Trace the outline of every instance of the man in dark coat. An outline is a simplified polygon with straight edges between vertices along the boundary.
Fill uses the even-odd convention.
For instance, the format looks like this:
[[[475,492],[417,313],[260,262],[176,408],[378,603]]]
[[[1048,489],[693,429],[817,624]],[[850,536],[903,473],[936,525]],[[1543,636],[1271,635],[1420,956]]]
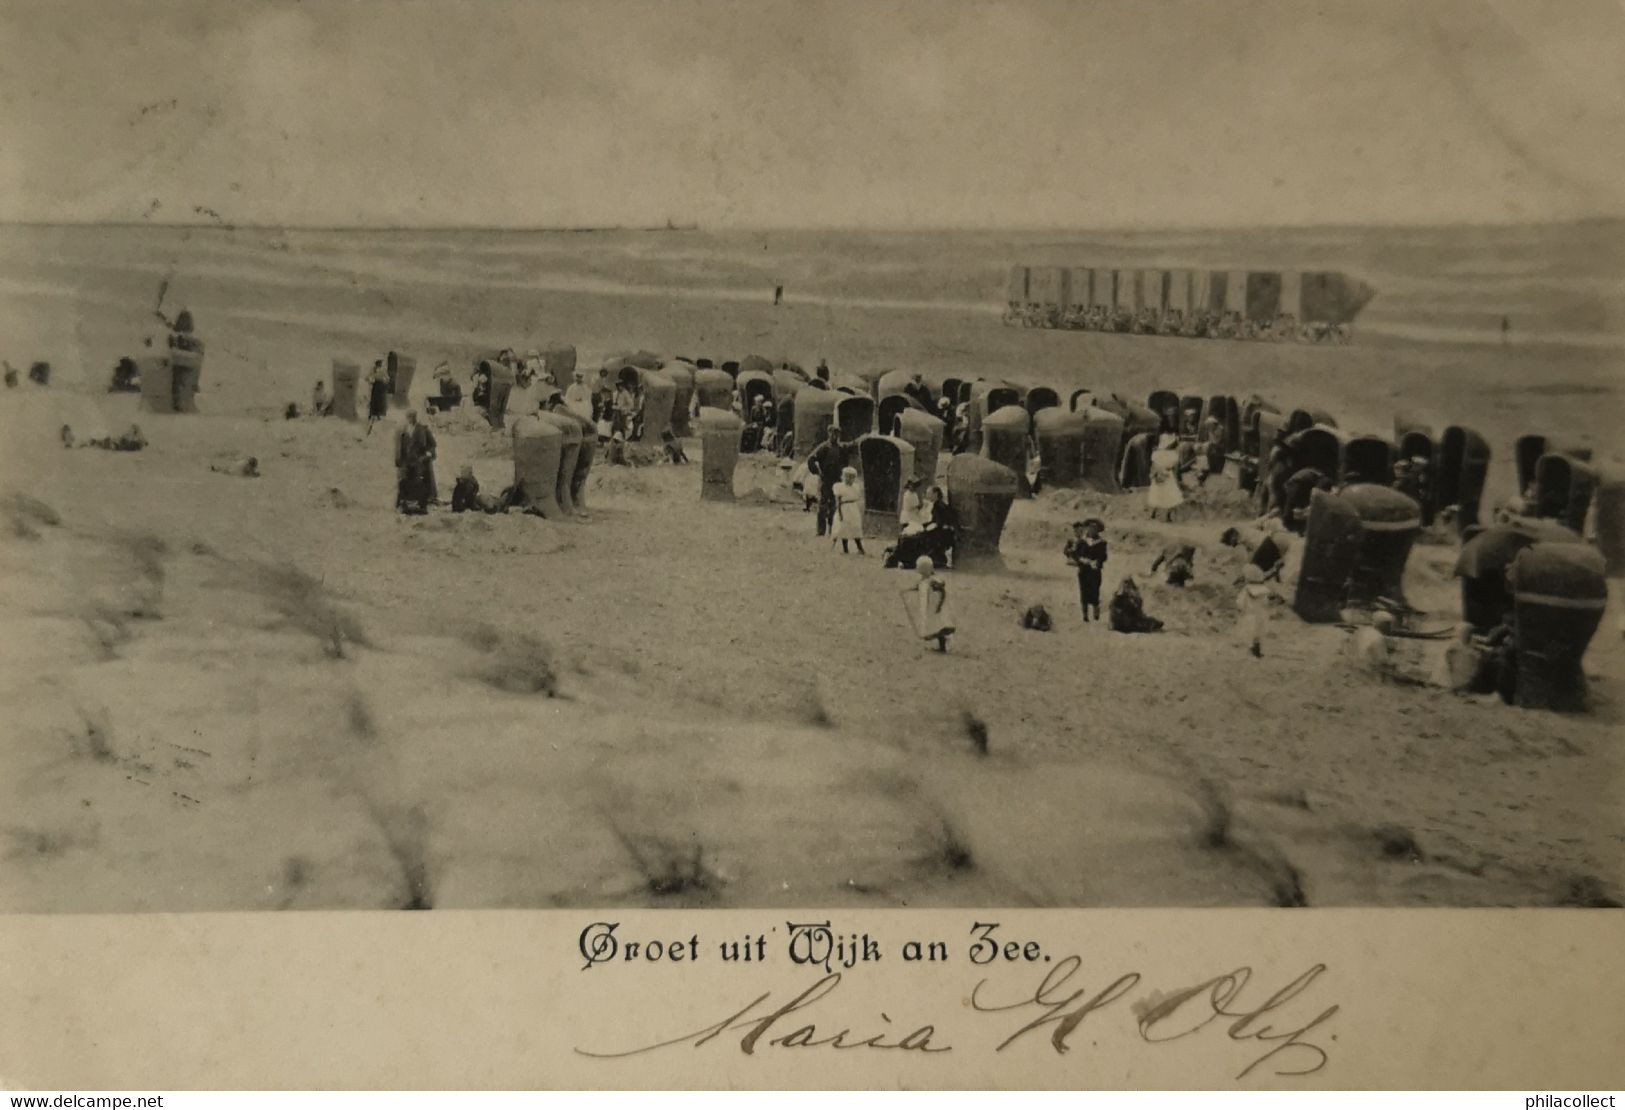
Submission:
[[[829,426],[827,439],[811,453],[808,462],[808,470],[817,476],[819,481],[819,504],[817,520],[817,536],[825,535],[833,520],[835,509],[835,485],[839,482],[842,470],[847,465],[848,451],[842,440],[839,426],[833,423]]]
[[[419,423],[416,410],[407,410],[405,423],[398,434],[395,459],[398,480],[397,509],[404,514],[419,515],[426,513],[436,494],[433,470],[433,461],[436,455],[435,439],[429,428]]]
[[[930,387],[924,383],[922,375],[917,372],[911,375],[910,381],[904,386],[904,394],[916,401],[926,412],[932,412],[934,407],[934,400]]]
[[[1293,474],[1286,482],[1282,510],[1283,521],[1289,531],[1301,534],[1306,530],[1309,509],[1315,490],[1331,491],[1333,484],[1331,478],[1316,467],[1304,467]]]

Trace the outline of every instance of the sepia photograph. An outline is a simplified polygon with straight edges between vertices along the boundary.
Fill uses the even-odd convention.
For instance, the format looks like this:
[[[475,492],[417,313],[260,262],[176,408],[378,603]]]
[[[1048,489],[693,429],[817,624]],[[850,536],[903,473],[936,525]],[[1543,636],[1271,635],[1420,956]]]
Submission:
[[[347,910],[1616,907],[1625,899],[1625,439],[1624,13],[1616,3],[1456,0],[1421,3],[826,2],[1,0],[0,163],[0,912],[25,915]]]

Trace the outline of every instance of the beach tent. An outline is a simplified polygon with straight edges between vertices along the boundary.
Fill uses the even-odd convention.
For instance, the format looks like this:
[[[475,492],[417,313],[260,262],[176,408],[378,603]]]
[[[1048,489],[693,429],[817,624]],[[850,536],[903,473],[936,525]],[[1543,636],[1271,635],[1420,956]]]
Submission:
[[[747,418],[752,412],[757,398],[764,399],[771,403],[774,396],[774,385],[771,375],[757,370],[742,370],[738,376],[737,383],[741,414]]]
[[[565,390],[572,384],[578,361],[578,350],[572,345],[553,345],[541,352],[547,375],[557,389]]]
[[[1235,312],[1243,316],[1247,314],[1248,275],[1247,271],[1230,271],[1226,273],[1223,310]]]
[[[780,368],[773,371],[771,376],[774,388],[774,399],[775,403],[792,396],[808,383],[806,376],[787,369]]]
[[[1420,507],[1414,500],[1386,486],[1361,484],[1333,493],[1314,491],[1305,534],[1303,559],[1293,602],[1294,611],[1305,621],[1321,623],[1339,620],[1344,606],[1372,604],[1383,597],[1403,604],[1403,575],[1408,556],[1421,527]]]
[[[1090,299],[1090,307],[1110,310],[1115,304],[1114,271],[1091,268]]]
[[[899,533],[901,495],[904,482],[914,475],[913,447],[901,438],[879,435],[865,435],[857,440],[857,456],[863,487],[862,533],[865,538],[895,537]]]
[[[734,472],[739,455],[743,423],[737,415],[726,408],[701,407],[698,422],[702,448],[702,471],[701,500],[733,501],[735,497],[733,485]]]
[[[1585,679],[1581,663],[1586,650],[1601,621],[1607,602],[1606,568],[1601,554],[1582,544],[1542,542],[1523,550],[1513,563],[1510,576],[1514,599],[1517,669],[1516,704],[1523,708],[1584,709]]]
[[[795,395],[794,457],[799,460],[804,459],[825,439],[828,427],[833,423],[836,404],[844,395],[808,384]]]
[[[740,360],[738,369],[740,374],[753,371],[764,373],[770,376],[774,368],[773,362],[762,356],[754,354],[749,354]]]
[[[924,411],[913,398],[899,394],[891,394],[882,398],[877,407],[877,430],[882,434],[896,434],[897,422],[902,412],[909,409]]]
[[[1394,419],[1394,430],[1397,458],[1406,459],[1423,458],[1430,466],[1434,455],[1434,440],[1432,427],[1412,418],[1396,415]],[[1431,506],[1424,505],[1424,519],[1431,519]],[[1530,466],[1532,473],[1533,463],[1531,459]]]
[[[1043,409],[1060,406],[1060,397],[1054,389],[1044,386],[1038,386],[1029,390],[1024,400],[1024,406],[1030,414],[1034,414]]]
[[[539,512],[547,519],[556,520],[563,515],[556,496],[564,435],[557,423],[537,415],[519,416],[514,422],[511,433],[515,484],[521,488],[526,506]]]
[[[1597,545],[1605,560],[1608,577],[1618,577],[1625,573],[1625,480],[1609,477],[1600,479],[1595,492],[1592,521]]]
[[[671,426],[675,435],[686,438],[694,433],[689,422],[695,393],[695,369],[685,362],[673,360],[668,363],[661,372],[673,381],[674,389]]]
[[[1532,515],[1556,520],[1572,530],[1583,531],[1596,483],[1596,474],[1592,468],[1570,455],[1559,453],[1548,453],[1541,456],[1536,465],[1535,476],[1536,497]]]
[[[893,369],[886,372],[879,377],[875,384],[875,396],[877,400],[883,400],[888,397],[904,395],[906,387],[911,383],[912,375],[910,371]],[[932,384],[927,382],[928,387]]]
[[[173,413],[175,409],[175,395],[173,374],[169,358],[161,355],[143,357],[137,360],[141,391],[141,409],[146,412],[161,413]],[[353,412],[354,401],[352,392],[351,407]]]
[[[1222,285],[1223,275],[1211,271],[1197,270],[1191,272],[1190,281],[1191,292],[1190,297],[1191,310],[1199,314],[1206,314],[1221,311],[1225,300]],[[1220,285],[1215,288],[1216,280]]]
[[[569,492],[572,505],[578,514],[585,514],[587,508],[584,493],[597,450],[596,428],[590,419],[563,409],[553,414],[557,419],[574,419],[580,430],[580,440],[573,471],[569,480]]]
[[[199,390],[204,357],[201,351],[177,349],[170,349],[168,361],[172,376],[173,411],[180,413],[197,413],[196,396]]]
[[[1007,280],[1007,301],[1010,305],[1017,306],[1025,305],[1028,301],[1029,273],[1029,267],[1015,265],[1010,268]]]
[[[946,477],[948,499],[959,520],[955,550],[956,566],[971,567],[978,563],[997,559],[1003,528],[1018,488],[1016,472],[978,455],[959,454],[949,460]]]
[[[1181,406],[1180,395],[1175,391],[1160,389],[1148,393],[1146,407],[1158,416],[1157,429],[1161,431],[1178,432],[1178,413]]]
[[[639,370],[655,370],[660,368],[661,360],[659,354],[643,349],[617,352],[607,357],[602,363],[602,367],[616,373],[627,367]]]
[[[1535,473],[1538,460],[1547,453],[1547,437],[1539,434],[1525,434],[1516,439],[1514,449],[1514,457],[1517,480],[1517,491],[1521,494],[1535,482]]]
[[[1093,391],[1088,388],[1081,388],[1073,391],[1069,398],[1069,409],[1074,412],[1093,406]]]
[[[1336,429],[1317,424],[1288,436],[1285,442],[1296,467],[1314,467],[1335,480],[1339,477],[1344,438]]]
[[[720,369],[731,377],[736,377],[740,371],[740,362],[732,360],[728,360],[721,363]]]
[[[386,371],[388,378],[390,406],[396,409],[404,409],[411,406],[410,395],[416,369],[416,361],[414,357],[404,355],[391,350],[386,357]]]
[[[1093,304],[1093,270],[1085,267],[1072,267],[1067,272],[1067,292],[1065,308],[1073,312],[1086,309]]]
[[[1167,305],[1169,281],[1168,272],[1161,269],[1141,270],[1141,307],[1155,312],[1159,317]]]
[[[1256,271],[1247,273],[1246,281],[1245,314],[1249,320],[1265,324],[1272,323],[1281,309],[1282,278],[1277,271]]]
[[[648,444],[660,444],[665,433],[670,431],[676,393],[676,383],[661,371],[644,371],[642,375],[642,418],[641,441]]]
[[[1203,425],[1210,419],[1218,423],[1220,435],[1220,446],[1227,452],[1239,450],[1242,442],[1241,427],[1241,408],[1235,397],[1225,394],[1214,394],[1205,399],[1201,415]]]
[[[1042,306],[1059,308],[1065,305],[1067,297],[1068,270],[1057,267],[1035,267],[1030,270],[1028,294],[1028,302]]]
[[[509,397],[515,385],[515,372],[510,364],[495,358],[482,360],[480,367],[489,375],[490,381],[489,399],[487,405],[487,420],[492,428],[504,428]]]
[[[1308,272],[1300,275],[1299,323],[1345,324],[1352,321],[1375,294],[1375,290],[1363,282],[1340,272]]]
[[[983,420],[981,455],[1013,471],[1017,476],[1017,495],[1023,498],[1032,497],[1032,491],[1026,476],[1031,418],[1025,409],[1012,404],[991,413]]]
[[[875,431],[876,404],[869,395],[841,395],[837,392],[834,418],[841,429],[843,439],[850,442]]]
[[[1194,389],[1188,389],[1181,392],[1179,402],[1180,424],[1178,431],[1182,437],[1193,438],[1199,434],[1201,421],[1206,399],[1200,392]]]
[[[1118,470],[1117,481],[1121,489],[1139,488],[1150,485],[1150,457],[1154,444],[1154,434],[1141,432],[1127,438]]]
[[[1170,311],[1177,311],[1184,317],[1189,317],[1192,311],[1193,279],[1192,271],[1186,270],[1176,270],[1168,272],[1167,285],[1166,308]]]
[[[1359,435],[1346,440],[1341,445],[1338,475],[1343,483],[1365,482],[1386,485],[1391,484],[1394,461],[1394,447],[1388,440],[1372,435]]]
[[[1279,305],[1278,311],[1290,314],[1301,321],[1302,277],[1301,273],[1296,271],[1284,271],[1279,274],[1280,288],[1278,301]]]
[[[353,361],[333,359],[331,370],[331,399],[333,416],[353,422],[358,419],[357,404],[357,392],[361,374],[361,367]],[[142,380],[144,384],[146,375],[143,367]]]
[[[560,432],[559,459],[555,485],[555,499],[563,515],[572,515],[578,512],[573,496],[575,474],[583,440],[582,428],[579,419],[564,411],[551,413],[537,413],[538,418],[551,423]]]
[[[1122,448],[1124,423],[1122,417],[1105,409],[1089,407],[1078,411],[1084,417],[1083,438],[1079,460],[1079,477],[1084,484],[1104,492],[1117,492],[1120,488],[1118,481],[1118,459]]]
[[[1460,549],[1453,573],[1461,579],[1463,618],[1472,629],[1483,633],[1501,624],[1512,611],[1514,600],[1506,572],[1520,552],[1538,542],[1580,542],[1580,537],[1552,521],[1521,519],[1508,523],[1488,526],[1467,539]]]
[[[1450,508],[1455,508],[1458,532],[1463,533],[1478,522],[1480,506],[1491,454],[1488,443],[1477,432],[1465,427],[1454,425],[1447,427],[1437,443],[1432,470],[1432,491],[1435,513]]]
[[[1266,457],[1274,441],[1275,433],[1280,427],[1279,411],[1273,404],[1255,395],[1248,398],[1241,408],[1241,452],[1245,455],[1260,460]],[[1264,426],[1265,413],[1275,418],[1267,430]]]
[[[1059,488],[1079,486],[1082,480],[1081,467],[1087,421],[1083,413],[1066,411],[1058,407],[1041,409],[1034,415],[1033,420],[1041,470],[1045,484]]]
[[[694,394],[699,407],[727,410],[731,408],[734,389],[734,379],[724,371],[713,369],[699,369],[694,372]]]
[[[926,486],[935,482],[938,459],[944,443],[946,428],[941,420],[919,409],[910,407],[900,413],[895,434],[909,444],[913,450],[915,476]]]

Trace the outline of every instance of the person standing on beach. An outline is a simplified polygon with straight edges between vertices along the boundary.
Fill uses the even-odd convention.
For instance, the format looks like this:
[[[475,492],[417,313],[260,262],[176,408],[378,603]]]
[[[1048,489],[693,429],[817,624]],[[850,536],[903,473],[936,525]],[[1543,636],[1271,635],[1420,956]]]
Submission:
[[[773,303],[775,307],[780,306],[782,302],[784,290],[784,286],[780,284],[775,287]]]
[[[436,499],[433,465],[437,450],[434,436],[428,427],[419,423],[417,411],[409,408],[405,416],[405,422],[397,436],[395,463],[397,468],[398,486],[396,507],[402,514],[419,515],[427,513],[429,505]]]
[[[910,610],[910,619],[916,633],[921,639],[936,642],[938,652],[945,653],[948,639],[956,630],[947,601],[947,582],[941,577],[936,575],[933,560],[928,556],[921,555],[914,564],[919,577],[915,583],[903,588],[901,592],[906,598],[911,594],[915,595]]]
[[[1163,513],[1165,521],[1172,522],[1174,509],[1184,502],[1178,479],[1179,467],[1179,441],[1175,434],[1166,432],[1161,435],[1156,449],[1151,456],[1151,480],[1147,494],[1147,502],[1153,520],[1160,509]]]
[[[835,502],[831,533],[832,539],[840,542],[843,555],[849,553],[848,542],[855,543],[859,555],[866,555],[862,542],[862,516],[863,508],[861,488],[858,484],[858,472],[854,467],[848,466],[842,470],[842,480],[834,487],[833,494]]]
[[[368,418],[370,432],[374,423],[384,418],[387,413],[389,388],[388,377],[383,359],[378,359],[365,379],[369,389]]]
[[[1091,609],[1096,622],[1100,621],[1100,591],[1104,564],[1108,557],[1106,541],[1102,538],[1103,522],[1096,517],[1073,523],[1074,537],[1065,544],[1063,553],[1069,564],[1076,568],[1083,620],[1087,623],[1091,620]]]
[[[831,423],[826,440],[810,454],[808,461],[809,471],[818,476],[819,486],[817,536],[823,536],[830,527],[835,514],[836,502],[835,487],[846,462],[847,450],[842,443],[839,426]]]
[[[1500,329],[1502,342],[1503,346],[1510,345],[1511,323],[1509,315],[1503,315],[1501,319]]]

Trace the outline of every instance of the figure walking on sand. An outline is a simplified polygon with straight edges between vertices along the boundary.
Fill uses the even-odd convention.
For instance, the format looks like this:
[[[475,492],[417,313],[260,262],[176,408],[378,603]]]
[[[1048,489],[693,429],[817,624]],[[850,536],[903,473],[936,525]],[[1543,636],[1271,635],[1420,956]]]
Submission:
[[[1073,523],[1074,537],[1065,544],[1063,553],[1069,564],[1076,568],[1083,620],[1087,623],[1091,620],[1091,609],[1096,623],[1100,620],[1100,594],[1103,566],[1107,558],[1107,542],[1102,538],[1103,522],[1096,517]]]
[[[919,576],[915,582],[901,591],[905,598],[911,623],[917,636],[925,641],[935,641],[939,652],[946,652],[948,639],[956,630],[947,599],[947,581],[936,574],[933,560],[927,556],[920,556],[914,564]]]
[[[1147,494],[1147,502],[1152,519],[1156,518],[1160,509],[1166,521],[1172,522],[1174,509],[1183,503],[1183,496],[1178,479],[1179,467],[1178,436],[1165,432],[1160,437],[1150,459],[1151,479]]]
[[[1249,641],[1249,650],[1254,657],[1262,657],[1262,648],[1271,607],[1280,596],[1265,581],[1265,573],[1259,566],[1250,563],[1244,569],[1244,586],[1237,596],[1238,624],[1244,639]]]
[[[854,543],[860,556],[866,554],[862,544],[862,496],[856,468],[848,466],[842,470],[842,480],[833,489],[835,505],[831,531],[831,538],[840,542],[843,555],[849,553],[849,542]]]

